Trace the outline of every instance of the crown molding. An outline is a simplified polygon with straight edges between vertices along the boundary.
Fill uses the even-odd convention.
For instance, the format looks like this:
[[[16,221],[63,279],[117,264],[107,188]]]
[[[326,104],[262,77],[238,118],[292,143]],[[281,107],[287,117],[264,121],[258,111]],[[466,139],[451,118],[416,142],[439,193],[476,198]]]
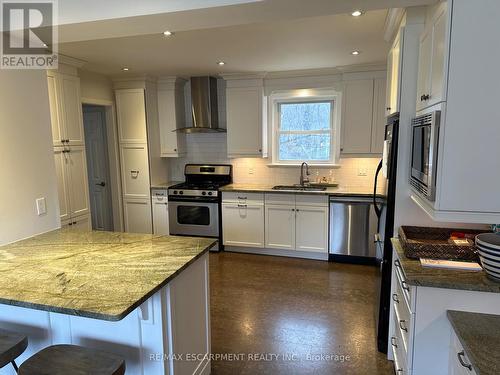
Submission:
[[[226,80],[241,80],[258,79],[262,79],[266,77],[267,76],[267,72],[256,72],[254,73],[227,73],[219,74],[218,76]]]
[[[63,64],[64,64],[78,68],[82,68],[86,63],[87,65],[87,61],[76,58],[69,56],[61,54],[58,54],[58,63]]]
[[[388,42],[392,42],[399,28],[405,12],[405,8],[392,8],[388,10],[384,26],[384,40]]]

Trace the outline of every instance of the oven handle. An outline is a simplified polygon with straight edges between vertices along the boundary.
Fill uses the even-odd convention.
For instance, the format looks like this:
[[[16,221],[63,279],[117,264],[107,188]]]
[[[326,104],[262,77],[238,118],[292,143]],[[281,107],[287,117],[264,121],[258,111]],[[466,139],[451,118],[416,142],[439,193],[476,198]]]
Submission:
[[[199,197],[173,197],[169,196],[168,199],[169,202],[181,202],[190,203],[188,202],[197,203],[218,203],[219,199],[216,197],[211,198]]]

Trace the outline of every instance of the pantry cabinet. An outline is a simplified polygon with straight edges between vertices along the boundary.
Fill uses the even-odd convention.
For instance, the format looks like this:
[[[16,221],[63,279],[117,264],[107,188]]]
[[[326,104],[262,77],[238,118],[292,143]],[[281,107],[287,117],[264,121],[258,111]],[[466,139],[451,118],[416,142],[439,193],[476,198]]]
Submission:
[[[263,136],[266,126],[267,108],[264,94],[263,79],[252,79],[248,80],[232,79],[226,78],[226,102],[227,124],[227,147],[228,157],[232,158],[237,157],[259,157],[263,156]]]
[[[85,150],[84,146],[67,146],[63,147],[54,147],[54,156],[58,186],[58,192],[60,212],[60,217],[62,225],[75,221],[78,217],[90,215],[89,193]]]
[[[64,74],[49,70],[47,74],[49,97],[53,143],[54,146],[69,145],[84,145],[84,134],[83,127],[82,106],[80,92],[80,81],[79,77],[67,74]]]
[[[186,154],[186,135],[175,130],[186,126],[185,109],[184,89],[187,81],[177,77],[162,78],[158,83],[158,103],[159,123],[161,150],[161,157],[178,157]]]
[[[446,54],[448,41],[447,32],[447,2],[442,2],[428,9],[425,28],[420,39],[418,69],[417,94],[417,100],[416,107],[418,111],[431,106],[435,104],[446,100],[445,90],[446,78]]]

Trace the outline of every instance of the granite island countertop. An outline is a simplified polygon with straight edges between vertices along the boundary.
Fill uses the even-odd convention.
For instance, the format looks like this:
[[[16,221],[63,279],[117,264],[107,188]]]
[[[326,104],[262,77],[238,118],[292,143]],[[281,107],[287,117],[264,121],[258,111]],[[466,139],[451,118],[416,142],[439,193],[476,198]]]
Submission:
[[[487,314],[457,311],[452,311],[448,310],[447,315],[449,320],[470,361],[473,368],[478,375],[496,375],[500,373],[500,316]]]
[[[373,187],[349,187],[340,185],[337,187],[328,187],[323,191],[308,191],[286,190],[272,190],[275,185],[257,184],[232,184],[221,187],[219,190],[223,192],[254,192],[294,194],[298,194],[344,196],[373,196]],[[378,195],[379,198],[385,199],[382,191],[380,191]]]
[[[0,247],[0,303],[66,314],[113,321],[122,319],[179,274],[189,265],[207,251],[216,242],[214,239],[136,234],[116,232],[80,232],[67,229],[60,229]]]
[[[472,271],[432,268],[428,268],[422,267],[420,260],[407,258],[404,254],[404,251],[398,238],[391,238],[392,244],[398,255],[408,284],[416,286],[444,288],[453,289],[485,292],[500,293],[500,282],[496,282],[487,277],[485,271]]]

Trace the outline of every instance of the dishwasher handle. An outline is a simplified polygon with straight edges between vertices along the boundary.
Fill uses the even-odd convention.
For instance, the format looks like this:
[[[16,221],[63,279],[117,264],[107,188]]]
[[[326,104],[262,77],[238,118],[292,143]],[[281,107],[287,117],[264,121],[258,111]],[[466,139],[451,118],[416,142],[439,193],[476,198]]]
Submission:
[[[329,200],[331,204],[332,203],[351,204],[373,204],[373,197],[371,196],[344,196],[346,197],[338,196],[330,196]]]

